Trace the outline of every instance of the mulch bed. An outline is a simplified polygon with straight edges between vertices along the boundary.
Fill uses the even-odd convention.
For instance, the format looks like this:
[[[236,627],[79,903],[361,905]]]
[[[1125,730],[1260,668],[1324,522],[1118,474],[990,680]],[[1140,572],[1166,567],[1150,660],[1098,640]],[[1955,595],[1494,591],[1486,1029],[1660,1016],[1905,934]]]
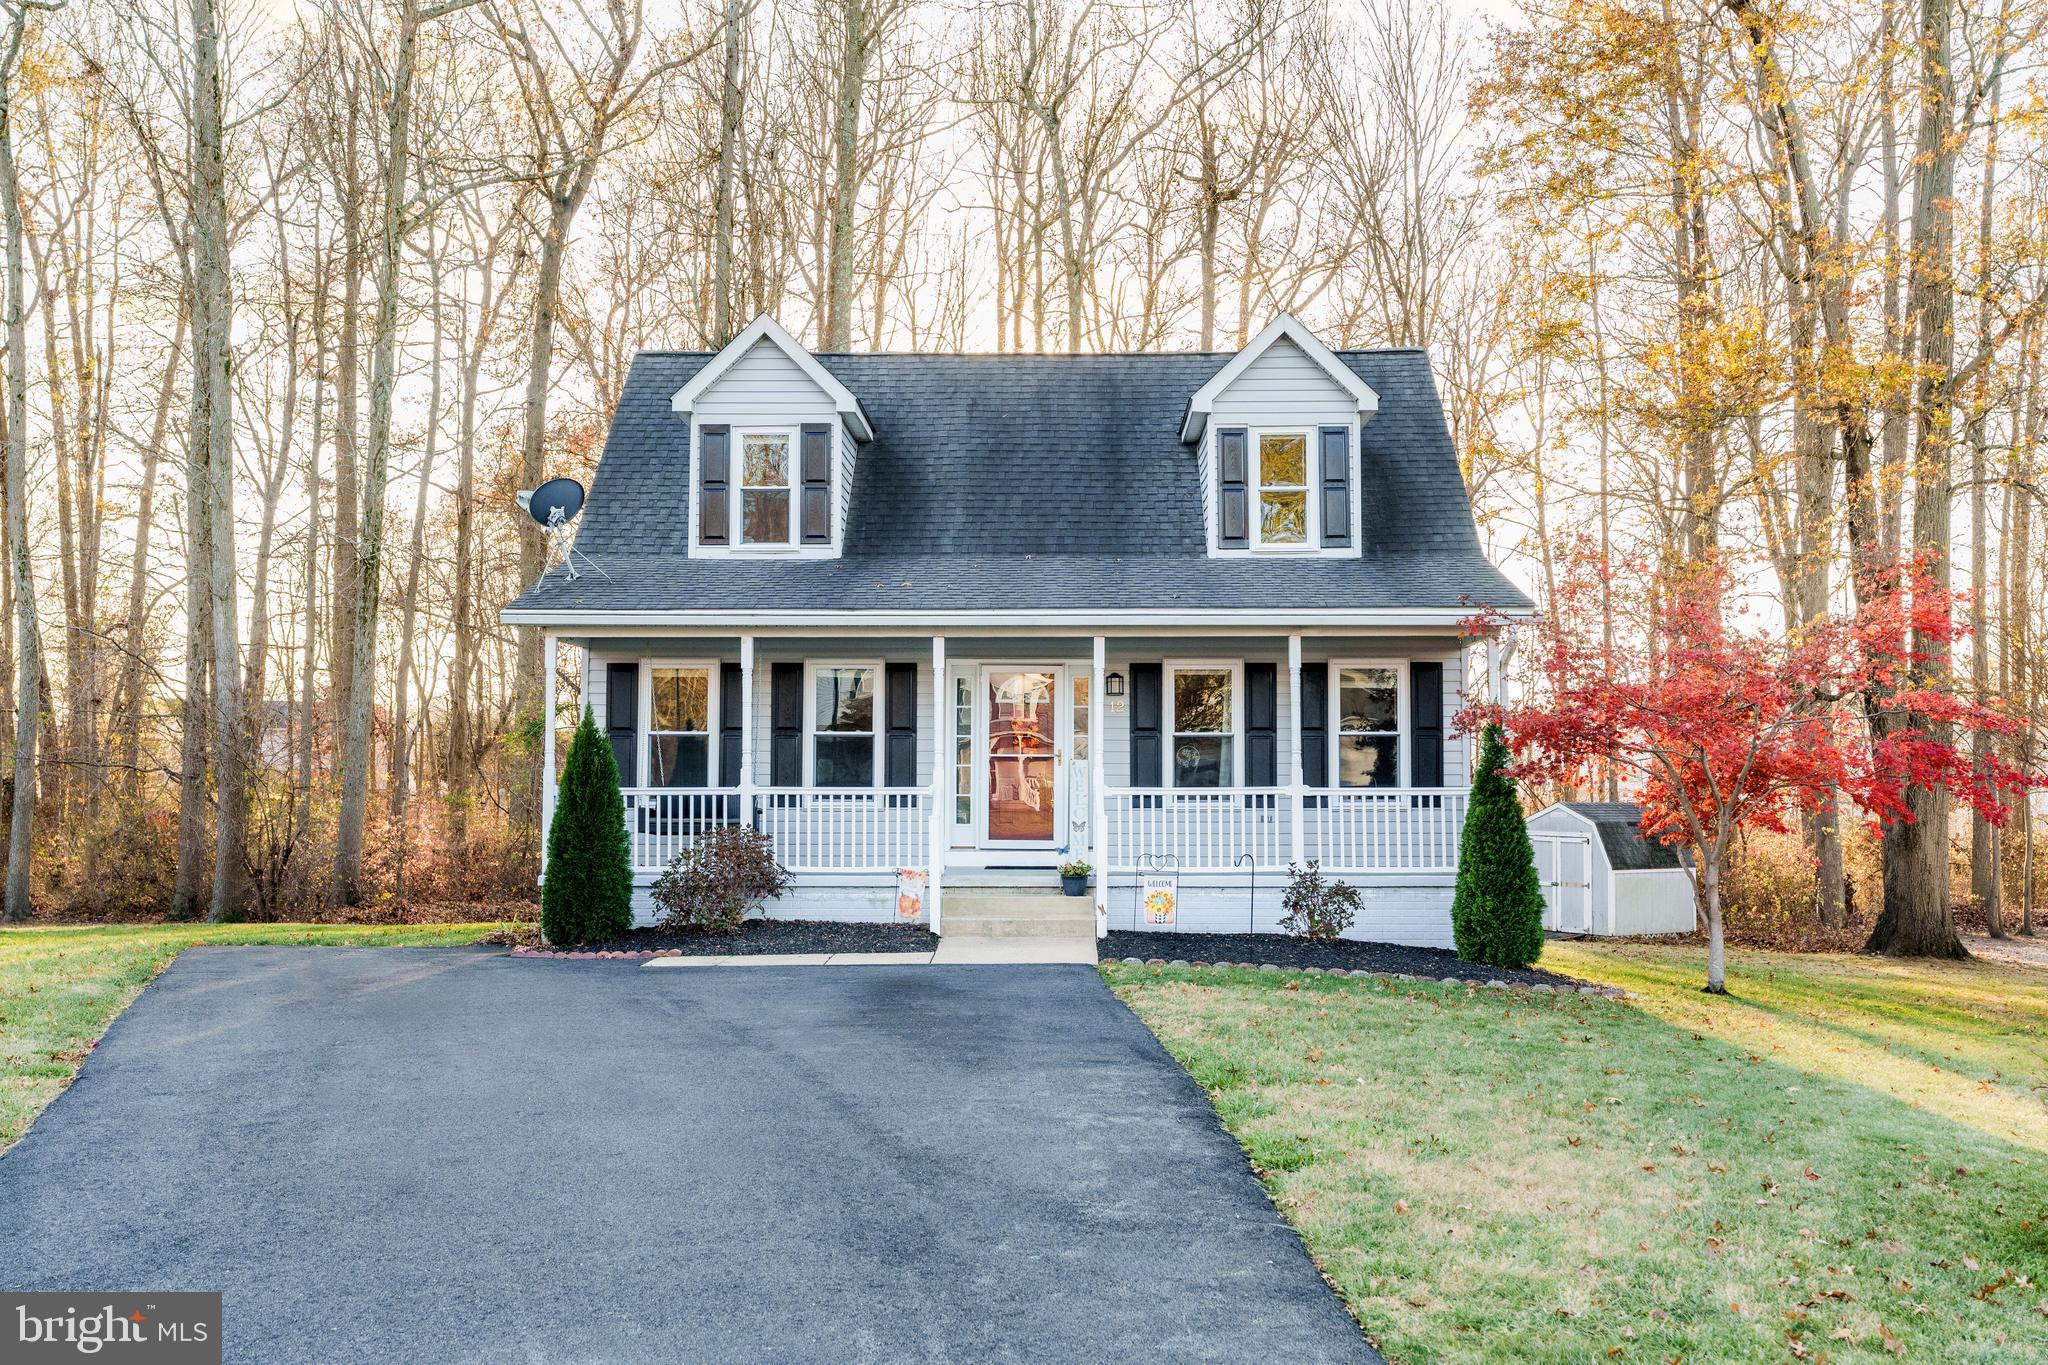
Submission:
[[[1446,978],[1483,983],[1492,980],[1523,986],[1543,985],[1577,990],[1585,982],[1538,969],[1509,969],[1465,962],[1446,950],[1347,940],[1318,942],[1271,934],[1230,934],[1112,931],[1099,943],[1099,958],[1105,961],[1130,959],[1215,965],[1263,966],[1270,963],[1281,968],[1356,971],[1388,976],[1405,975],[1439,981]]]
[[[937,948],[937,937],[921,926],[878,923],[843,923],[816,921],[756,919],[746,922],[732,935],[652,927],[635,929],[624,935],[574,946],[575,955],[631,955],[730,956],[774,954],[901,953],[931,953]]]

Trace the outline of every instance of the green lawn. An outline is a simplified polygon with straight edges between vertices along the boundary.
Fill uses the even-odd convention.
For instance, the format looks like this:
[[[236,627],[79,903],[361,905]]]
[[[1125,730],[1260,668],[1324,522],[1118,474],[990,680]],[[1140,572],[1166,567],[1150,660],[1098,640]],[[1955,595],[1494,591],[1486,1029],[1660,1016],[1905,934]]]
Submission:
[[[1207,1090],[1326,1274],[1393,1360],[2048,1360],[2048,974],[2007,967],[1737,953],[1730,968],[1731,999],[1702,996],[1699,949],[1552,944],[1542,965],[1638,992],[1634,1001],[1255,973],[1104,966],[1106,978]]]
[[[0,929],[0,1150],[16,1142],[37,1114],[67,1085],[110,1022],[180,950],[196,944],[285,944],[392,945],[466,943],[493,926],[449,924],[398,926],[243,924],[21,927]]]

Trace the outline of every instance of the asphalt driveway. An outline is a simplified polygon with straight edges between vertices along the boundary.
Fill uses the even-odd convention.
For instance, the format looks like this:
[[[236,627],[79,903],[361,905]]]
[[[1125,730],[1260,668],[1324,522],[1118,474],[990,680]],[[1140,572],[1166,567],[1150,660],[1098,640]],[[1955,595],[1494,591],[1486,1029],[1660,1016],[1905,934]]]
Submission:
[[[525,962],[481,950],[280,948],[190,949],[118,1020],[78,1078],[0,1163],[0,1289],[224,1291],[228,1358],[253,1361],[1008,1360],[1354,1360],[1375,1358],[1188,1078],[1088,967],[728,967],[659,972],[611,962]]]

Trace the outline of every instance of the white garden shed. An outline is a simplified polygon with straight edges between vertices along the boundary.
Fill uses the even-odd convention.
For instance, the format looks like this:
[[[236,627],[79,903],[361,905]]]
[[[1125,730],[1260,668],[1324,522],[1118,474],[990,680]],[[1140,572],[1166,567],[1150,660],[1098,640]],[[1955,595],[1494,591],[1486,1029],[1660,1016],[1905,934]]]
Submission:
[[[1689,933],[1697,924],[1692,876],[1675,848],[1643,837],[1640,806],[1625,802],[1559,802],[1529,817],[1527,823],[1545,896],[1545,930],[1601,936],[1625,936]]]

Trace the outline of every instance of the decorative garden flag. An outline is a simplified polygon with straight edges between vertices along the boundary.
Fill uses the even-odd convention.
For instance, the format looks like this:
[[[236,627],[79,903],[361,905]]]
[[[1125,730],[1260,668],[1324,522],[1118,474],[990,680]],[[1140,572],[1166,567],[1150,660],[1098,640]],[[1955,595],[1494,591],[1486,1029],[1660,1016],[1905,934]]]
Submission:
[[[927,873],[917,869],[899,869],[897,873],[898,885],[897,912],[901,919],[914,920],[922,913]]]
[[[1175,924],[1177,909],[1177,874],[1149,874],[1144,877],[1142,885],[1144,922],[1156,926],[1171,926]]]

